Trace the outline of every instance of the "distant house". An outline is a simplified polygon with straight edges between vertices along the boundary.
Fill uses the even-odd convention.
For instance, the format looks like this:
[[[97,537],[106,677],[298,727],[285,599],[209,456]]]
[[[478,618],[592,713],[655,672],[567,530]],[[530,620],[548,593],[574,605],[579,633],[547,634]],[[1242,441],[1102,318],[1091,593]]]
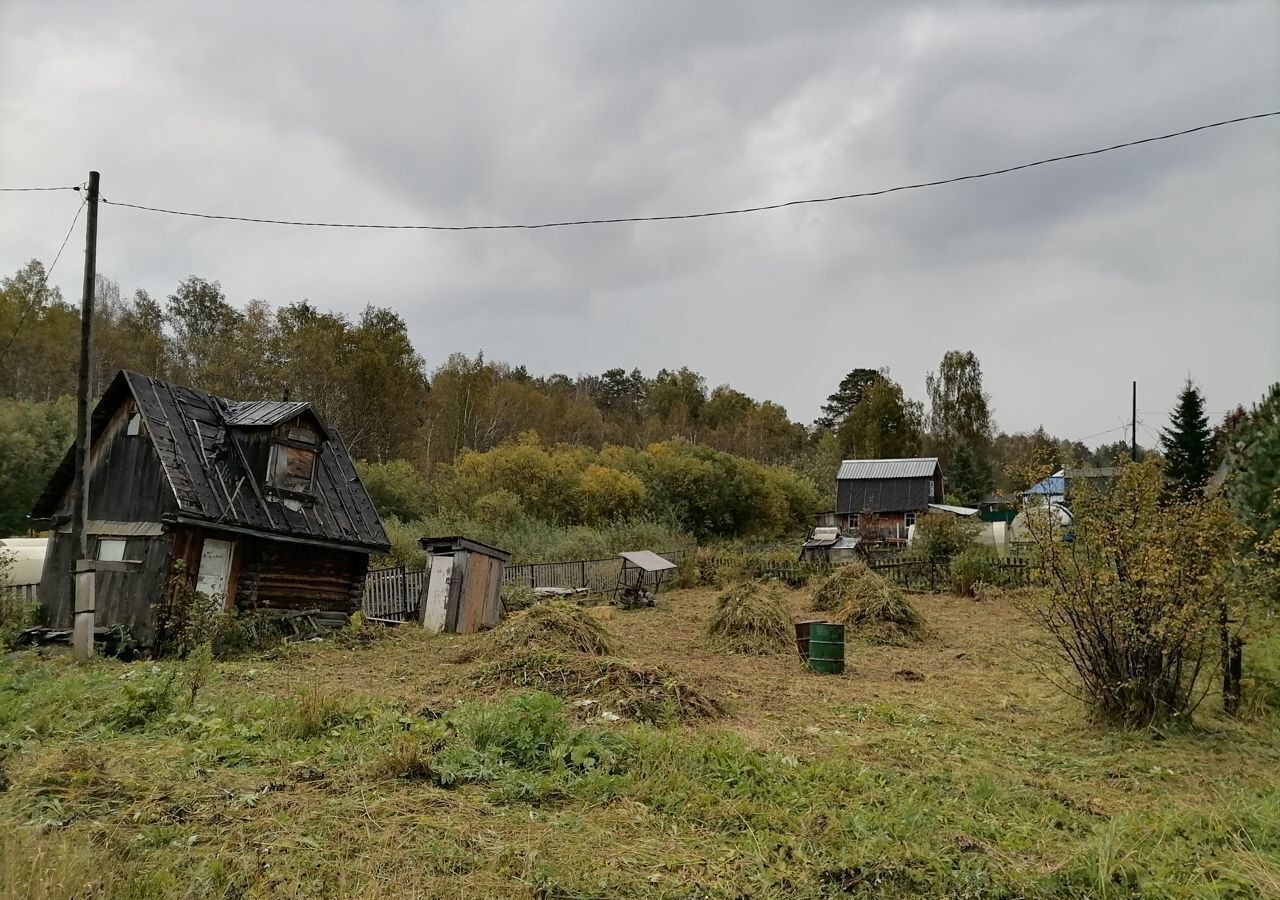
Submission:
[[[1050,505],[1069,504],[1073,491],[1073,485],[1078,490],[1081,485],[1089,485],[1091,490],[1097,491],[1104,490],[1114,476],[1115,469],[1111,467],[1084,467],[1060,469],[1027,489],[1023,494],[1029,499]]]
[[[836,525],[845,533],[871,530],[888,540],[905,540],[908,530],[918,517],[928,511],[930,504],[942,502],[944,491],[943,474],[937,458],[909,458],[905,459],[856,459],[843,461],[837,475]]]
[[[329,429],[308,402],[230,400],[123,370],[115,377],[93,411],[87,530],[90,556],[120,564],[96,576],[97,627],[125,626],[142,646],[151,646],[157,629],[154,606],[164,597],[175,571],[183,571],[191,586],[223,608],[246,610],[318,610],[339,621],[360,607],[369,554],[390,549],[386,531],[339,435]],[[38,594],[49,625],[68,628],[72,622],[71,568],[74,556],[69,524],[74,466],[73,447],[50,480],[31,515],[54,523]]]

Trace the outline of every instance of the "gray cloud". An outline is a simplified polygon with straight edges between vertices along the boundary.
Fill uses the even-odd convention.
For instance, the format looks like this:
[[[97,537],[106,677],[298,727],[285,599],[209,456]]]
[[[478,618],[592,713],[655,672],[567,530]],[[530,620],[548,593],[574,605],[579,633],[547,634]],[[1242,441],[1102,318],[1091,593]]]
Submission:
[[[702,3],[244,4],[6,4],[0,12],[0,183],[71,183],[100,168],[108,198],[235,214],[363,221],[467,223],[666,213],[786,200],[937,178],[1125,140],[1280,105],[1280,8],[1268,1],[1231,3],[857,4]],[[527,364],[535,371],[597,372],[611,366],[691,366],[809,419],[842,374],[854,365],[887,365],[916,398],[945,349],[968,347],[980,354],[1001,427],[1083,436],[1117,425],[1136,377],[1145,409],[1166,409],[1187,373],[1202,382],[1213,410],[1252,400],[1280,376],[1279,126],[1270,120],[1001,178],[894,196],[736,218],[533,232],[445,234],[334,232],[184,220],[106,207],[99,267],[123,284],[163,294],[190,272],[221,279],[233,299],[301,300],[354,312],[370,301],[400,310],[431,364],[460,349]],[[76,207],[68,195],[0,197],[0,272],[52,254]],[[79,255],[69,251],[54,280],[75,296]]]

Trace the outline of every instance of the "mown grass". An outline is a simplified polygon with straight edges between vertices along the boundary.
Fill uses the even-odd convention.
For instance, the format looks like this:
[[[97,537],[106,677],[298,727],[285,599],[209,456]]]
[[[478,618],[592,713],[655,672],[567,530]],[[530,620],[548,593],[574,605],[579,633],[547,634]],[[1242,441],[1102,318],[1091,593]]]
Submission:
[[[850,644],[850,674],[839,679],[810,675],[787,657],[732,657],[700,646],[715,594],[675,591],[657,609],[611,616],[609,626],[641,667],[666,661],[675,672],[729,702],[731,718],[658,728],[600,717],[598,708],[513,686],[506,694],[473,682],[491,661],[448,662],[474,638],[429,637],[407,630],[363,649],[316,645],[289,648],[276,659],[220,663],[192,703],[183,666],[25,658],[0,667],[0,864],[0,897],[449,897],[1266,897],[1280,885],[1280,797],[1276,719],[1266,712],[1243,724],[1202,714],[1200,729],[1161,735],[1099,731],[1084,724],[1082,712],[1053,694],[1017,655],[979,637],[1010,611],[950,598],[917,598],[938,638],[929,646],[905,649]],[[906,683],[892,673],[908,665],[928,680]]]

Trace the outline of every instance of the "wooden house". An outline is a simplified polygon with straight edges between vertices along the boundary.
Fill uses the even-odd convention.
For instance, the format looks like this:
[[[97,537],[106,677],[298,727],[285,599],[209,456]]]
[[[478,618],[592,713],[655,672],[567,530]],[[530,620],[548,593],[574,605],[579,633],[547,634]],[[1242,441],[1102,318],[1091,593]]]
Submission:
[[[943,474],[937,458],[909,458],[905,459],[855,459],[842,461],[837,474],[836,524],[842,533],[872,535],[891,541],[905,541],[910,526],[934,504],[942,502],[944,489]]]
[[[156,610],[177,571],[184,573],[193,587],[223,607],[243,610],[322,610],[338,620],[359,609],[370,553],[389,550],[387,533],[339,435],[327,427],[309,403],[301,401],[234,401],[123,370],[114,378],[92,413],[87,533],[91,557],[125,564],[97,574],[97,627],[127,626],[141,646],[150,647],[156,634]],[[52,521],[51,538],[38,597],[48,625],[71,626],[73,549],[69,526],[74,465],[72,447],[38,499],[31,516]]]

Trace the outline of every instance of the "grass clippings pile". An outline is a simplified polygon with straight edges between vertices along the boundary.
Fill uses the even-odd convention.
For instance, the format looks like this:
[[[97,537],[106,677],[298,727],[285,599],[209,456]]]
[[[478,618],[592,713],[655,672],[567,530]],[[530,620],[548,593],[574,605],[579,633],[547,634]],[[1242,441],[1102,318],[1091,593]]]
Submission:
[[[727,711],[721,703],[683,680],[665,667],[639,665],[626,660],[567,653],[531,651],[513,654],[484,668],[477,674],[475,684],[482,687],[495,685],[542,690],[567,699],[590,701],[590,705],[599,712],[607,711],[640,722],[665,726],[691,720],[718,718]]]
[[[523,612],[508,617],[487,635],[487,640],[501,651],[533,650],[570,651],[598,655],[609,655],[613,650],[613,641],[607,630],[589,612],[575,604],[563,601],[549,601],[533,605]]]
[[[897,586],[863,566],[849,565],[835,572],[815,591],[815,608],[835,612],[836,620],[845,623],[854,636],[876,644],[903,646],[919,643],[929,636],[929,630],[922,616]]]
[[[721,647],[731,652],[761,655],[785,651],[790,648],[792,637],[792,618],[777,586],[747,582],[733,587],[721,594],[707,629],[708,635]]]

